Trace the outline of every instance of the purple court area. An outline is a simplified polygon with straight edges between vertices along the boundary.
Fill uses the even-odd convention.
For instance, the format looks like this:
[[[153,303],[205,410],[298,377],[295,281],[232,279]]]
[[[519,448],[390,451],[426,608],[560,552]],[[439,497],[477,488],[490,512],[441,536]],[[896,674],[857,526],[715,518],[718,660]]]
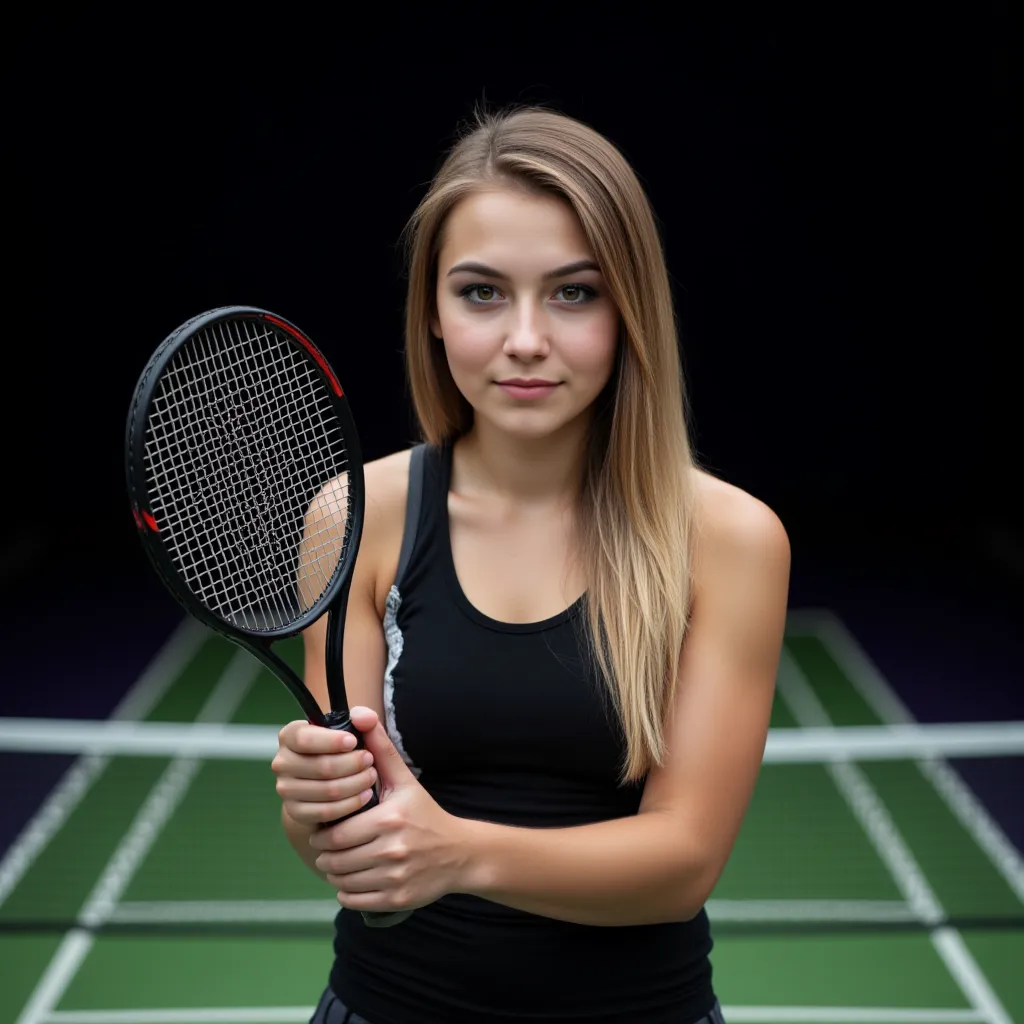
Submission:
[[[912,564],[886,574],[865,568],[860,572],[847,566],[829,573],[816,571],[794,576],[790,607],[828,608],[838,615],[917,721],[926,723],[1024,720],[1024,611],[1019,585],[992,571],[963,572],[951,567],[949,576],[943,576],[941,562],[933,561],[927,566]],[[952,763],[1019,851],[1024,849],[1024,757],[960,759]]]
[[[178,607],[152,580],[116,575],[79,585],[55,604],[53,595],[40,586],[27,585],[19,595],[18,611],[5,615],[4,685],[0,699],[0,717],[39,717],[107,719],[181,619]],[[0,853],[6,850],[75,758],[70,756],[0,753]]]

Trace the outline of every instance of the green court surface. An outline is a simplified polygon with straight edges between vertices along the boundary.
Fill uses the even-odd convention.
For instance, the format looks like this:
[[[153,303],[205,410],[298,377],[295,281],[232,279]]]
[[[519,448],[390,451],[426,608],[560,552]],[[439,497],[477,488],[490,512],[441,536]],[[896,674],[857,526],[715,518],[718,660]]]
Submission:
[[[71,770],[0,864],[0,922],[51,922],[51,928],[0,930],[0,1022],[19,1024],[282,1024],[307,1021],[329,971],[333,896],[298,862],[278,826],[279,803],[267,763],[84,757]],[[1024,869],[1018,856],[948,763],[897,761],[765,765],[736,849],[708,907],[716,937],[713,959],[716,984],[728,1024],[937,1024],[1024,1022]],[[172,722],[201,720],[278,725],[297,716],[294,703],[278,683],[238,649],[186,622],[133,691],[130,717]],[[840,622],[828,613],[793,613],[780,668],[772,728],[778,730],[824,725],[893,724],[906,713]]]

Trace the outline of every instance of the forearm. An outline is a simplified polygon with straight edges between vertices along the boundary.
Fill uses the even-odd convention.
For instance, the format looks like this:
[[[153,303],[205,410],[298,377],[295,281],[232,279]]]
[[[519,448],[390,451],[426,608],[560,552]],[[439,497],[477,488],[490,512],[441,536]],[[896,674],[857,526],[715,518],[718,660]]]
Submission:
[[[576,827],[551,829],[511,827],[467,820],[467,846],[466,891],[492,901],[536,914],[587,925],[620,926],[687,920],[699,911],[711,886],[708,866],[703,863],[677,821],[662,813],[648,812],[631,817]]]
[[[316,867],[315,862],[320,853],[309,845],[309,839],[313,831],[311,827],[295,821],[282,806],[281,818],[283,828],[288,839],[302,860],[318,877],[326,882],[326,875]]]

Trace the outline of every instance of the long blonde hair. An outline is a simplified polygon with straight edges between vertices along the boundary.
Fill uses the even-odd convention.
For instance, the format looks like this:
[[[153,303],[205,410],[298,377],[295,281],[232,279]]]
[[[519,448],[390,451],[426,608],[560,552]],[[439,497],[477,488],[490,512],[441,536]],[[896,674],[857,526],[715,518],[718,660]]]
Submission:
[[[430,332],[444,220],[459,200],[483,186],[506,185],[560,197],[574,208],[620,315],[621,335],[616,369],[604,396],[596,403],[580,484],[578,544],[587,579],[586,607],[589,645],[623,730],[626,748],[620,776],[625,783],[638,781],[666,756],[664,729],[675,692],[680,652],[690,613],[694,510],[691,470],[694,460],[686,424],[683,381],[671,291],[656,222],[644,190],[624,156],[599,133],[574,119],[538,107],[477,114],[474,125],[456,142],[406,227],[409,282],[406,309],[406,364],[413,405],[425,440],[436,445],[453,441],[470,430],[474,413],[451,376],[442,344]]]

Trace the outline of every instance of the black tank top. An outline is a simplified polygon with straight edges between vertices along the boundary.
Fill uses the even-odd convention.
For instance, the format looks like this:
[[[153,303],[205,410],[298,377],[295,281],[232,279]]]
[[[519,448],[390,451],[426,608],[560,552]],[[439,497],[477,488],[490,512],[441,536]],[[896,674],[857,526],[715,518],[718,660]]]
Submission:
[[[388,598],[385,625],[389,654],[384,687],[388,729],[399,751],[439,805],[456,816],[524,827],[573,826],[636,814],[643,785],[622,786],[617,778],[625,741],[581,642],[582,600],[554,617],[531,624],[506,624],[480,613],[461,592],[452,557],[447,503],[452,449],[423,446],[413,454],[405,538],[397,578]],[[393,928],[367,928],[358,912],[342,910],[337,917],[331,987],[346,1005],[375,1024],[553,1024],[557,1022],[687,1024],[709,1013],[713,1005],[708,920],[703,910],[690,922],[604,928],[566,923],[462,894],[449,894]]]

